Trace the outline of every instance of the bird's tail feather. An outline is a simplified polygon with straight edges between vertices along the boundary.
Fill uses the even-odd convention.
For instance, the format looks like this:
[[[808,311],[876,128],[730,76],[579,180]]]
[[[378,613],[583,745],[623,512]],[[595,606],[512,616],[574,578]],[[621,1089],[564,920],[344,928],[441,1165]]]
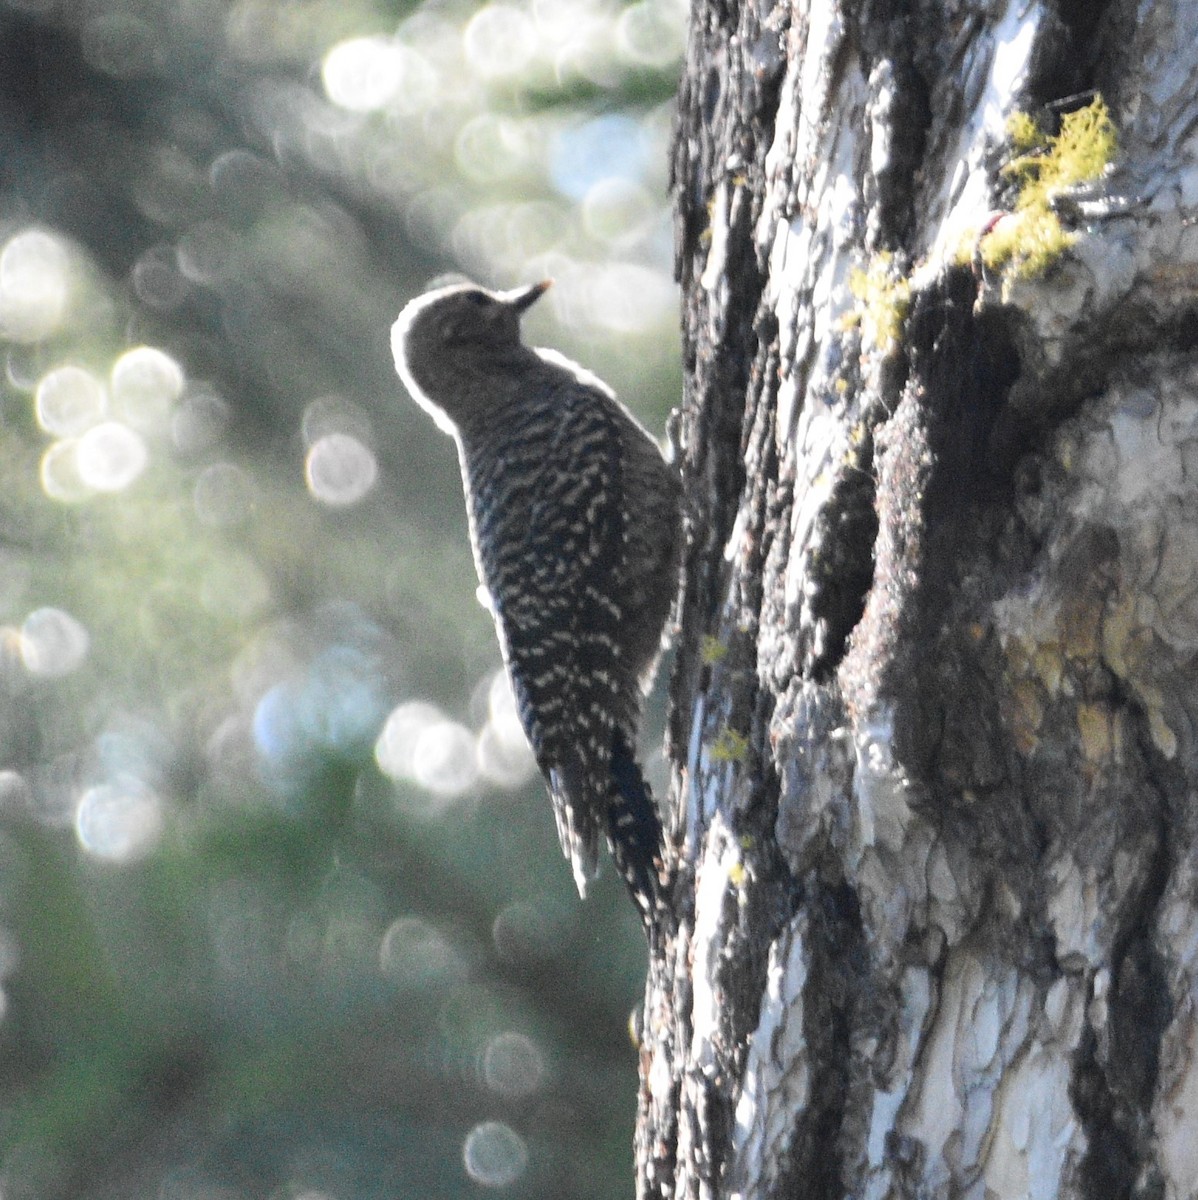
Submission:
[[[580,897],[586,899],[588,883],[598,874],[598,845],[600,830],[594,816],[587,816],[594,810],[586,807],[578,764],[571,760],[559,768],[553,768],[547,773],[554,816],[562,851],[570,865]]]
[[[608,837],[614,860],[627,886],[648,933],[652,931],[666,907],[660,874],[663,842],[662,825],[649,788],[623,733],[616,729],[613,736],[611,767],[613,787],[608,809]]]

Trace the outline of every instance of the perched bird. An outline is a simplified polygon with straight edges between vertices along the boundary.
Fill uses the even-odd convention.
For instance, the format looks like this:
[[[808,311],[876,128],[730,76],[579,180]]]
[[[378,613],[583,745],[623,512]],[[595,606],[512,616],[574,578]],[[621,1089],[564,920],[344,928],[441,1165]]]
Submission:
[[[599,839],[604,834],[649,931],[661,906],[661,824],[634,753],[644,690],[658,658],[663,627],[675,596],[680,556],[680,492],[678,479],[652,438],[600,379],[553,350],[525,346],[519,319],[551,284],[547,281],[502,293],[465,282],[435,289],[408,303],[391,329],[397,371],[413,397],[457,443],[477,572],[486,589],[521,721],[549,789],[559,838],[581,896],[596,873]]]

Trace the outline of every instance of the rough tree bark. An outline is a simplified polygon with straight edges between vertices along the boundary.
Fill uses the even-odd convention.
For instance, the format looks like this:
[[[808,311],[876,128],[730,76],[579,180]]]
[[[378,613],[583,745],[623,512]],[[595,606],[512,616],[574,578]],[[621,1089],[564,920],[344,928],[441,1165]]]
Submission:
[[[695,0],[673,166],[688,383],[680,427],[690,536],[671,724],[670,861],[680,928],[653,953],[646,996],[637,1151],[640,1196],[1188,1197],[1198,1186],[1198,671],[1198,5],[1194,0],[795,0],[789,4]],[[1089,99],[1101,91],[1120,134],[1114,168],[1084,194],[1055,201],[1074,242],[1033,279],[969,265],[993,210],[1013,205],[1008,118],[1021,110],[1050,122]],[[854,267],[878,285],[850,285]]]

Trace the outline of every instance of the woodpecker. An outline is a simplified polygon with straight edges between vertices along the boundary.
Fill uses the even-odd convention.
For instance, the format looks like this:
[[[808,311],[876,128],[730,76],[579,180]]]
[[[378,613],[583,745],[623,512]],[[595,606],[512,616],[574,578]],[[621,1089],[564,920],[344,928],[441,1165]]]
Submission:
[[[679,480],[652,437],[599,378],[553,350],[526,346],[521,338],[520,319],[552,284],[547,281],[500,293],[467,282],[440,287],[409,302],[392,328],[392,348],[398,373],[412,396],[457,443],[476,569],[486,592],[523,727],[549,791],[561,846],[582,897],[597,872],[598,843],[604,834],[649,934],[663,909],[660,875],[662,826],[634,753],[643,697],[659,656],[662,632],[676,592],[681,545]]]

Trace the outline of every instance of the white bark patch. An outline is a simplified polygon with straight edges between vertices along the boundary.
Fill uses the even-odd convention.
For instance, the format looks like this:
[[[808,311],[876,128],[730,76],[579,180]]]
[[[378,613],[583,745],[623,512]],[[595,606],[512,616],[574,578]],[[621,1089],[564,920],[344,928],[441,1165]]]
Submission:
[[[988,151],[1003,137],[1006,118],[1019,107],[1015,98],[1025,82],[1043,13],[1043,6],[1022,0],[1010,0],[1001,19],[990,34],[974,43],[962,72],[966,80],[964,96],[968,111],[962,123],[956,150],[947,160],[960,164],[940,196],[932,200],[932,214],[942,213],[929,260],[929,271],[940,270],[944,260],[953,258],[962,239],[979,233],[993,204],[986,158]]]
[[[1069,1057],[1058,1048],[1047,1050],[1038,1045],[1005,1075],[997,1101],[993,1133],[984,1173],[987,1200],[1052,1200],[1062,1194],[1062,1183],[1068,1174],[1067,1166],[1079,1164],[1087,1142],[1068,1099],[1070,1068]]]
[[[810,411],[819,390],[811,378],[813,349],[834,343],[836,327],[853,303],[845,284],[858,252],[860,195],[855,183],[861,162],[870,156],[865,117],[869,88],[853,57],[839,55],[846,34],[842,18],[835,5],[806,3],[791,30],[803,29],[803,53],[792,53],[780,92],[774,139],[766,158],[765,199],[754,236],[758,246],[770,258],[767,300],[778,319],[779,352],[792,382],[780,394],[777,425],[778,453],[789,456],[797,452],[789,434],[796,413]],[[796,172],[795,163],[814,164],[814,173]],[[799,473],[811,477],[809,466]]]
[[[1149,371],[1113,386],[1101,402],[1060,437],[1056,454],[1076,475],[1078,484],[1070,504],[1071,532],[1084,531],[1087,526],[1115,530],[1119,542],[1119,593],[1108,601],[1103,627],[1103,657],[1107,665],[1134,690],[1148,713],[1153,739],[1163,754],[1172,758],[1178,750],[1178,731],[1192,729],[1198,713],[1191,712],[1190,657],[1198,648],[1198,513],[1191,484],[1198,464],[1198,368],[1170,376],[1164,360],[1155,380]],[[1161,642],[1176,653],[1161,653]]]
[[[785,1157],[795,1130],[795,1114],[804,1110],[809,1097],[810,1066],[806,1051],[803,994],[808,972],[804,936],[808,922],[802,914],[793,920],[771,945],[759,1025],[751,1037],[741,1093],[735,1112],[732,1178],[737,1189],[730,1194],[738,1199],[762,1194]]]
[[[1106,938],[1099,939],[1098,928],[1100,917],[1098,880],[1092,868],[1084,868],[1067,851],[1054,861],[1049,869],[1049,876],[1054,888],[1048,899],[1048,915],[1056,940],[1056,951],[1058,959],[1066,969],[1077,969],[1084,965],[1098,967],[1108,947]]]
[[[937,841],[929,850],[925,874],[928,903],[927,925],[942,931],[948,945],[956,944],[964,934],[968,923],[968,914],[964,896],[971,890],[972,882],[969,878],[960,880],[943,844]]]
[[[797,481],[791,516],[791,544],[800,551],[790,555],[786,564],[784,582],[784,602],[787,611],[798,612],[808,594],[813,590],[809,569],[810,561],[823,550],[817,522],[827,503],[835,477],[835,464],[845,458],[848,449],[847,434],[842,422],[819,399],[809,398],[815,402],[804,402],[798,421],[796,442],[803,471]]]
[[[912,811],[907,799],[910,783],[892,755],[892,713],[879,711],[869,723],[862,722],[855,734],[856,764],[853,779],[853,820],[848,858],[874,948],[881,959],[897,958],[913,924],[924,924],[928,904],[929,859],[933,846],[931,830]],[[946,886],[941,915],[945,930],[960,930],[964,917],[952,915],[957,888]],[[947,883],[943,873],[937,880]]]
[[[856,823],[854,832],[858,849],[861,853],[876,845],[895,853],[902,849],[912,817],[906,797],[909,784],[892,755],[893,731],[893,713],[878,713],[870,723],[861,725],[855,744],[857,760],[854,782],[854,792]]]
[[[1153,1115],[1158,1151],[1163,1172],[1173,1185],[1167,1194],[1172,1200],[1193,1194],[1189,1190],[1198,1176],[1198,1025],[1191,1005],[1183,1023],[1184,1036],[1178,1038],[1176,1030],[1170,1040],[1181,1045],[1181,1052],[1172,1064],[1170,1086],[1159,1094]]]
[[[727,256],[729,225],[728,183],[721,182],[711,203],[711,216],[710,225],[711,237],[705,269],[700,279],[700,286],[713,293],[722,281],[727,287],[725,267]]]
[[[1077,331],[1094,329],[1109,315],[1136,314],[1142,336],[1191,308],[1198,283],[1198,229],[1193,220],[1194,195],[1198,192],[1198,140],[1194,132],[1193,57],[1178,49],[1194,45],[1198,35],[1198,10],[1181,0],[1138,5],[1134,42],[1124,50],[1127,63],[1135,65],[1118,90],[1124,99],[1115,115],[1120,141],[1108,184],[1074,198],[1084,219],[1080,238],[1045,277],[1011,282],[1003,296],[1029,319],[1044,371],[1078,354]],[[959,239],[940,237],[938,241],[950,255]]]
[[[693,981],[691,1062],[704,1072],[713,1068],[715,1061],[713,1045],[718,1035],[718,1021],[724,1002],[717,983],[717,962],[715,956],[722,943],[719,933],[726,924],[724,909],[732,879],[744,869],[741,849],[722,812],[716,812],[707,836],[707,847],[697,871],[695,898],[694,954],[692,972]]]
[[[994,624],[1008,658],[1025,663],[1015,713],[1018,736],[1026,748],[1036,745],[1049,704],[1076,689],[1074,677],[1091,669],[1096,658],[1127,687],[1143,711],[1154,745],[1167,759],[1198,752],[1198,709],[1191,684],[1193,655],[1198,651],[1198,507],[1191,484],[1198,467],[1198,368],[1182,369],[1164,356],[1145,359],[1059,432],[1050,454],[1065,494],[1061,501],[1069,519],[1053,522],[1044,553],[1046,568],[994,605]],[[1105,907],[1105,900],[1088,901],[1085,888],[1096,881],[1073,880],[1067,864],[1058,864],[1052,916],[1066,949],[1095,962],[1095,948],[1081,923]],[[1115,769],[1122,760],[1125,731],[1115,709],[1097,702],[1079,707],[1079,738],[1086,762],[1095,770]],[[1111,587],[1085,601],[1073,575],[1085,570],[1092,539],[1111,539],[1117,542]],[[1101,890],[1113,883],[1105,869],[1096,879]]]
[[[1069,1062],[1081,1025],[1080,1016],[1063,1014],[1069,998],[1056,997],[1057,1022],[1039,1020],[1044,999],[1033,983],[1005,964],[963,950],[950,954],[936,1013],[922,1049],[918,1089],[900,1117],[899,1131],[922,1142],[926,1155],[923,1182],[930,1189],[947,1189],[963,1195],[985,1195],[982,1182],[998,1195],[1026,1196],[1034,1178],[1038,1194],[1042,1180],[1059,1180],[1068,1157],[1081,1155],[1081,1134],[1069,1097]],[[1021,1115],[1031,1114],[1036,1130],[1029,1130]],[[1009,1190],[1017,1179],[1027,1182],[1023,1190]],[[1040,1113],[1053,1113],[1052,1120],[1036,1120]]]
[[[896,1124],[897,1114],[909,1095],[919,1063],[919,1054],[923,1044],[923,1027],[932,1002],[930,975],[925,968],[908,968],[903,974],[900,985],[901,999],[898,1037],[888,1089],[875,1091],[867,1144],[867,1158],[869,1177],[863,1200],[881,1200],[891,1194],[896,1183],[889,1166],[887,1149],[888,1139]]]
[[[1163,904],[1158,923],[1158,943],[1169,966],[1170,988],[1175,1003],[1175,1018],[1162,1043],[1157,1091],[1152,1116],[1158,1162],[1165,1177],[1167,1200],[1191,1200],[1198,1175],[1198,973],[1198,916],[1193,899],[1198,881],[1198,863],[1191,854],[1178,868]]]
[[[684,852],[689,860],[693,861],[697,855],[697,841],[706,823],[707,813],[704,802],[703,777],[700,770],[700,760],[706,709],[705,695],[700,692],[694,708],[687,751],[686,822],[684,833]]]

